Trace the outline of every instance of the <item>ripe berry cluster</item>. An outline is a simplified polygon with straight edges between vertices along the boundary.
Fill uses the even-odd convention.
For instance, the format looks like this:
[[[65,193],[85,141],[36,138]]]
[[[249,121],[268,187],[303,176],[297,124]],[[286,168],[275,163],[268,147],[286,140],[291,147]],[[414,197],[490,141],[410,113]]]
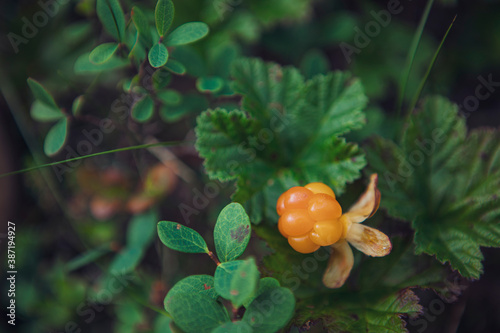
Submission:
[[[321,246],[328,246],[337,242],[341,237],[343,233],[343,224],[340,220],[342,213],[342,209],[335,197],[333,190],[323,183],[311,183],[303,187],[292,187],[280,196],[277,203],[277,211],[280,217],[278,224],[279,231],[283,236],[287,238],[289,243],[292,248],[301,253],[311,253],[317,250]]]

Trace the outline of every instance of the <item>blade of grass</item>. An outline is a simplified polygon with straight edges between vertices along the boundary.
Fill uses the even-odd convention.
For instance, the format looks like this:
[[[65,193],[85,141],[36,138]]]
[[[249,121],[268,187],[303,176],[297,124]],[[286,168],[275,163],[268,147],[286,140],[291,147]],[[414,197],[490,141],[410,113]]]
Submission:
[[[434,1],[435,0],[428,0],[424,12],[414,36],[411,44],[409,52],[407,56],[405,68],[399,88],[399,94],[397,108],[398,117],[401,117],[402,107],[407,85],[413,65],[416,53],[422,37],[424,28]]]
[[[179,145],[186,142],[172,141],[174,142],[162,142],[150,144],[146,144],[127,147],[105,151],[87,155],[77,157],[60,161],[44,164],[7,173],[1,174],[0,178],[27,172],[47,167],[65,163],[97,156],[118,152],[128,151],[132,150],[145,149],[152,147],[159,146],[172,146]]]
[[[413,97],[408,110],[407,113],[407,117],[409,117],[417,102],[426,83],[432,69],[436,61],[442,47],[456,19],[456,15],[453,20],[449,26],[438,47],[432,59],[422,80],[421,81],[416,93]]]

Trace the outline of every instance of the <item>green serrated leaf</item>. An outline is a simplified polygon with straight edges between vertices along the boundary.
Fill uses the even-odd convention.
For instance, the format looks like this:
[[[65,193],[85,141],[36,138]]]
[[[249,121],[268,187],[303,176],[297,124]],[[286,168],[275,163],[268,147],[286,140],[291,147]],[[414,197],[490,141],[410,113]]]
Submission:
[[[168,301],[166,305],[176,324],[186,333],[208,333],[225,322],[229,322],[229,317],[224,307],[209,296],[202,294],[196,294],[180,293],[172,296]]]
[[[64,145],[67,139],[68,129],[68,120],[65,116],[57,122],[49,131],[46,136],[44,142],[44,151],[47,156],[52,156],[59,152]]]
[[[158,234],[161,241],[168,247],[174,250],[190,253],[208,253],[209,251],[205,241],[204,240],[201,235],[192,229],[184,226],[178,223],[165,221],[160,221],[158,224]]]
[[[157,92],[157,96],[165,105],[176,106],[174,105],[179,105],[182,101],[182,95],[178,92],[175,90],[169,89],[168,89],[161,91]]]
[[[500,164],[497,151],[500,147],[499,133],[493,130],[473,130],[467,137],[464,119],[458,115],[458,108],[444,98],[435,96],[424,100],[421,109],[412,115],[411,122],[405,130],[403,137],[397,144],[386,139],[376,138],[369,143],[367,153],[370,171],[379,173],[379,186],[383,199],[381,203],[391,215],[401,219],[410,221],[415,231],[416,252],[434,255],[441,263],[449,262],[451,267],[467,278],[479,278],[482,271],[482,255],[479,246],[489,246],[500,247],[500,212],[498,205],[500,194]]]
[[[295,299],[292,292],[288,288],[278,287],[265,292],[255,298],[246,310],[243,319],[246,322],[252,327],[254,331],[265,333],[273,333],[282,328],[290,321],[295,309]]]
[[[351,294],[338,300],[337,302],[329,302],[320,308],[316,309],[311,317],[311,310],[307,308],[299,310],[294,320],[301,323],[317,318],[323,318],[326,330],[337,332],[386,332],[403,333],[407,332],[404,321],[400,318],[404,315],[414,318],[420,314],[423,308],[418,304],[419,298],[409,289],[405,289],[397,293],[393,293],[384,297],[380,297],[380,295],[371,293],[355,295]]]
[[[117,275],[125,274],[132,271],[139,263],[142,258],[144,254],[143,250],[139,248],[135,247],[126,247],[119,253],[115,257],[110,266],[110,273]]]
[[[167,48],[162,44],[160,43],[156,43],[150,50],[148,54],[148,59],[152,67],[158,68],[163,66],[167,63],[169,55]]]
[[[222,181],[237,179],[237,190],[231,199],[245,204],[254,224],[264,219],[276,220],[275,203],[284,184],[295,186],[301,183],[320,181],[332,186],[338,194],[342,193],[346,184],[358,178],[365,163],[364,157],[358,146],[346,142],[341,136],[364,125],[365,120],[362,110],[366,104],[366,99],[360,82],[347,73],[337,72],[318,76],[306,82],[297,69],[264,62],[257,59],[235,60],[231,71],[234,91],[242,95],[242,110],[227,111],[222,109],[208,110],[199,117],[196,129],[197,139],[196,146],[201,156],[205,158],[205,168],[210,177]]]
[[[166,39],[165,44],[168,46],[176,46],[188,44],[196,41],[204,37],[208,34],[209,30],[208,25],[202,22],[190,22],[182,25],[178,27],[170,33]]]
[[[32,105],[30,111],[31,116],[34,120],[42,122],[50,122],[58,120],[64,117],[64,115],[60,109],[55,109],[42,102],[39,100],[35,100]]]
[[[257,287],[259,280],[260,274],[253,258],[249,258],[242,263],[235,272],[231,280],[230,287],[230,299],[234,307],[237,308],[244,304],[254,297]]]
[[[144,249],[150,244],[153,239],[156,229],[155,227],[158,220],[158,214],[155,209],[151,209],[147,211],[147,212],[133,216],[130,222],[129,226],[127,230],[127,246],[132,247]]]
[[[222,325],[213,330],[212,333],[252,333],[253,331],[251,327],[246,322],[242,321],[232,321],[234,322],[229,322]]]
[[[250,238],[251,231],[250,220],[243,207],[238,203],[231,203],[224,208],[219,215],[214,230],[214,239],[216,251],[219,259],[223,262],[234,260],[238,258],[245,250]]]
[[[131,17],[136,28],[140,36],[147,44],[147,45],[151,45],[152,43],[151,32],[150,26],[148,20],[146,16],[140,8],[136,6],[134,6],[131,11]]]
[[[166,34],[170,27],[172,23],[174,16],[175,8],[174,10],[174,5],[171,0],[158,0],[157,4],[155,8],[155,17],[156,27],[159,35],[162,37]]]
[[[48,107],[56,110],[60,110],[50,93],[37,81],[31,78],[28,78],[27,82],[35,98]]]
[[[216,93],[222,89],[224,85],[224,80],[219,77],[214,76],[210,77],[202,77],[197,79],[196,84],[197,90],[203,93],[209,92],[207,93]]]
[[[175,74],[182,75],[184,75],[186,72],[186,67],[180,62],[176,60],[172,59],[169,60],[171,61],[168,61],[165,68]]]
[[[146,95],[146,96],[140,99],[133,105],[131,114],[134,120],[138,121],[139,122],[145,122],[149,120],[153,116],[154,108],[154,102],[152,98],[148,95]]]
[[[112,70],[122,68],[130,64],[126,59],[119,58],[115,56],[112,56],[111,59],[101,64],[94,64],[90,62],[89,57],[90,53],[85,53],[78,57],[74,65],[74,72],[77,74],[85,74],[98,73],[104,71]]]
[[[304,96],[304,79],[296,68],[290,67],[282,67],[274,63],[266,63],[259,59],[239,59],[232,64],[231,69],[231,75],[235,80],[233,84],[233,89],[243,97],[242,104],[243,109],[248,112],[251,116],[265,123],[270,127],[270,118],[276,118],[282,122],[276,122],[275,128],[294,119],[298,115],[304,114],[303,117],[314,116],[313,112],[306,112]],[[286,114],[295,115],[289,119],[282,118]],[[280,135],[287,131],[281,130]]]
[[[207,172],[211,178],[216,178],[222,181],[232,180],[244,172],[248,162],[254,161],[256,156],[256,151],[251,149],[240,149],[238,145],[245,142],[249,136],[258,131],[258,122],[251,118],[248,118],[244,112],[238,110],[234,110],[229,112],[223,109],[210,110],[210,109],[201,114],[197,121],[196,133],[197,137],[196,148],[205,159],[204,165]],[[218,158],[215,157],[214,150],[217,151]]]
[[[193,275],[185,278],[177,282],[170,290],[164,300],[164,305],[166,310],[170,312],[169,306],[170,302],[168,302],[170,298],[177,294],[185,293],[186,294],[201,294],[206,295],[213,299],[213,300],[217,300],[218,296],[219,296],[215,290],[214,285],[214,277],[207,275]]]
[[[109,43],[100,44],[95,48],[93,49],[89,55],[89,60],[94,64],[101,64],[106,62],[110,60],[113,55],[114,55],[118,48],[118,44],[113,42]]]
[[[363,88],[359,80],[353,78],[347,73],[337,71],[328,75],[318,75],[308,82],[306,90],[307,99],[309,106],[314,108],[313,119],[309,120],[314,122],[320,126],[312,130],[317,133],[313,136],[316,142],[321,142],[329,139],[333,136],[341,135],[360,128],[364,125],[365,121],[364,113],[362,111],[366,105],[367,99],[363,92]],[[306,119],[300,118],[301,122]]]
[[[97,0],[96,7],[97,14],[100,20],[104,27],[114,38],[120,42],[124,40],[125,34],[125,19],[123,11],[118,0]]]

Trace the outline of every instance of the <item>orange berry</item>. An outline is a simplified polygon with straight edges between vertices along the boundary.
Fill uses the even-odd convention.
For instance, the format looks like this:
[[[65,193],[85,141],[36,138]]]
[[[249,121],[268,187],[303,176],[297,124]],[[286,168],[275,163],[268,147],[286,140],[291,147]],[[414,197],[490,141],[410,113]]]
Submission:
[[[289,235],[284,232],[283,227],[283,222],[281,221],[284,221],[280,219],[278,222],[278,229],[281,234],[286,238],[290,237],[289,236]]]
[[[322,183],[318,182],[316,182],[308,184],[304,187],[306,188],[313,192],[314,194],[318,193],[322,193],[327,194],[334,198],[335,200],[335,195],[332,189],[328,186]]]
[[[285,191],[279,198],[277,202],[276,209],[277,212],[280,217],[284,212],[285,210],[285,195],[283,194],[287,193]]]
[[[290,245],[295,251],[306,254],[307,253],[311,253],[319,249],[320,246],[311,241],[311,240],[307,234],[297,237],[290,237],[289,236],[288,241]]]
[[[314,224],[314,220],[310,217],[306,209],[295,209],[289,210],[287,209],[280,218],[278,223],[281,224],[281,228],[284,234],[294,237],[305,234],[311,230]]]
[[[313,195],[310,199],[308,203],[308,210],[310,215],[313,219],[317,221],[328,220],[332,220],[338,218],[342,215],[342,209],[339,203],[335,199],[328,195],[323,193],[318,193]]]
[[[313,195],[311,191],[303,187],[296,186],[291,188],[281,195],[283,196],[284,207],[286,210],[293,209],[307,209],[307,205],[308,201]]]
[[[315,223],[313,229],[309,234],[310,239],[316,244],[323,246],[328,246],[333,244],[337,242],[341,237],[343,233],[343,226],[339,219],[334,220],[328,220],[320,221]]]

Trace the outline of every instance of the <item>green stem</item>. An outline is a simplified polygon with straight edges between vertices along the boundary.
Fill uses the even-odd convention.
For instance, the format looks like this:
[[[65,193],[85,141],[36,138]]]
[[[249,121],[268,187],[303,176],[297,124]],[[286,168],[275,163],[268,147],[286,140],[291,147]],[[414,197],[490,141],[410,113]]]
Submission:
[[[129,151],[133,150],[144,149],[157,146],[172,146],[179,145],[183,142],[172,141],[174,142],[162,142],[150,144],[146,144],[127,147],[105,151],[87,155],[64,160],[40,165],[33,167],[23,169],[7,173],[1,174],[0,177],[1,178],[17,174],[28,172],[39,169],[52,166],[74,161],[88,158],[108,154],[118,152]]]
[[[406,90],[406,88],[414,61],[416,54],[416,52],[420,42],[426,22],[433,4],[434,0],[428,0],[428,1],[418,27],[413,38],[407,58],[406,63],[405,70],[400,84],[398,102],[397,107],[398,117],[401,117],[402,107]]]
[[[441,49],[456,19],[456,15],[453,20],[449,26],[438,47],[434,55],[420,84],[415,95],[414,96],[410,104],[410,106],[407,113],[407,118],[409,118],[419,98],[427,80],[440,52]]]
[[[212,251],[208,251],[207,253],[208,255],[216,264],[218,266],[221,264],[219,260],[217,258]]]

